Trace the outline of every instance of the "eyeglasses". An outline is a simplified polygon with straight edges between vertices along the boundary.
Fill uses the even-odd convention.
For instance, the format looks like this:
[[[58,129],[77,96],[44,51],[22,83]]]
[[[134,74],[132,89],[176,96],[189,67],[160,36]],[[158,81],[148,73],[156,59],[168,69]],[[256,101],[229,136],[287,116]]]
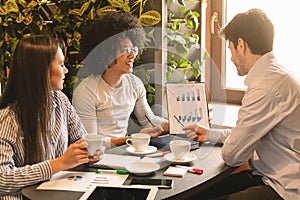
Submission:
[[[137,56],[139,52],[139,50],[137,46],[133,46],[131,47],[127,46],[123,46],[120,51],[120,53],[125,55],[128,56],[131,54],[132,51],[136,57]]]

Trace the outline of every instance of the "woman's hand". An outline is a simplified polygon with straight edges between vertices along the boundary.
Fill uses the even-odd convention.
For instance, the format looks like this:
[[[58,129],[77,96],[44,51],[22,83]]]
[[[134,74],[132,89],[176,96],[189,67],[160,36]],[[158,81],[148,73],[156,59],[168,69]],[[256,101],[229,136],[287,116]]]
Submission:
[[[64,164],[69,166],[69,168],[72,168],[84,163],[87,163],[89,160],[88,156],[87,143],[82,139],[80,139],[69,146],[67,150],[63,155],[61,158],[63,159]]]
[[[50,161],[53,173],[56,173],[60,171],[68,169],[73,168],[84,163],[88,163],[89,162],[89,158],[87,149],[87,145],[85,141],[82,139],[80,139],[69,146],[65,153],[60,157],[54,160]]]
[[[145,133],[150,135],[152,139],[153,138],[156,138],[163,133],[164,130],[163,130],[161,126],[153,126],[155,127],[143,128],[144,129],[140,130],[140,133]]]
[[[101,148],[102,149],[97,150],[94,156],[89,156],[89,163],[93,163],[97,162],[103,158],[104,153],[106,149],[103,145]]]
[[[204,142],[208,140],[208,129],[203,126],[195,124],[194,125],[190,125],[183,128],[183,129],[188,137],[193,140],[200,142]]]

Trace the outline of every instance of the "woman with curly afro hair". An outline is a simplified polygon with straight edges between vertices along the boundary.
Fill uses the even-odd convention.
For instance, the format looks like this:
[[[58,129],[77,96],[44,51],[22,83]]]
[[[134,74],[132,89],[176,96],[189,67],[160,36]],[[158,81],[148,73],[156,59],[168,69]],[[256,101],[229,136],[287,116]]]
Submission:
[[[73,94],[73,104],[86,128],[87,132],[101,134],[106,136],[106,147],[116,146],[124,144],[129,137],[127,133],[128,123],[131,113],[134,113],[140,124],[144,127],[140,132],[148,133],[152,137],[156,137],[163,132],[168,132],[169,128],[169,124],[167,120],[154,115],[147,102],[146,95],[146,91],[142,82],[139,78],[132,74],[134,61],[139,52],[139,49],[143,49],[146,44],[146,38],[145,33],[137,18],[129,13],[121,12],[114,12],[107,15],[91,24],[83,34],[81,45],[81,54],[84,60],[83,66],[77,75],[80,77],[88,75],[76,87]],[[150,123],[146,117],[150,118]]]

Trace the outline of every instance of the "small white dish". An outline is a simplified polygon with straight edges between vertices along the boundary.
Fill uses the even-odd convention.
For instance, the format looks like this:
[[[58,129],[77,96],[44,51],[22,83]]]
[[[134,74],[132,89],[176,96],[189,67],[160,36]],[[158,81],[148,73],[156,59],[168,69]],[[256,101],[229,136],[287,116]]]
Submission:
[[[160,165],[156,163],[150,162],[137,161],[132,163],[131,163],[125,166],[125,169],[130,173],[132,173],[139,176],[143,176],[148,175],[156,171],[160,168]]]
[[[145,151],[136,152],[134,148],[135,147],[129,146],[126,148],[126,152],[127,151],[133,154],[142,155],[153,153],[157,151],[157,148],[153,146],[148,146]]]
[[[173,154],[171,153],[167,154],[164,157],[166,160],[171,162],[180,164],[187,163],[191,162],[197,159],[197,156],[196,155],[191,153],[187,153],[187,154],[184,158],[180,159],[175,159]]]

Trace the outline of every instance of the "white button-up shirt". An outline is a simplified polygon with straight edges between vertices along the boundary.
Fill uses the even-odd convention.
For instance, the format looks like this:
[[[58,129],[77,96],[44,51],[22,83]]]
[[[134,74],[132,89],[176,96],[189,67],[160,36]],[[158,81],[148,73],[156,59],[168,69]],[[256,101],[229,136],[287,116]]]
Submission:
[[[250,165],[254,169],[254,173],[262,175],[265,183],[273,188],[279,195],[285,199],[292,200],[300,198],[300,85],[299,81],[292,77],[276,60],[272,52],[270,52],[261,57],[253,66],[246,77],[245,82],[248,88],[242,101],[242,105],[239,111],[238,120],[235,127],[231,130],[227,129],[219,130],[210,130],[209,140],[216,142],[225,142],[222,151],[222,156],[225,162],[231,166],[238,166],[250,159]]]

